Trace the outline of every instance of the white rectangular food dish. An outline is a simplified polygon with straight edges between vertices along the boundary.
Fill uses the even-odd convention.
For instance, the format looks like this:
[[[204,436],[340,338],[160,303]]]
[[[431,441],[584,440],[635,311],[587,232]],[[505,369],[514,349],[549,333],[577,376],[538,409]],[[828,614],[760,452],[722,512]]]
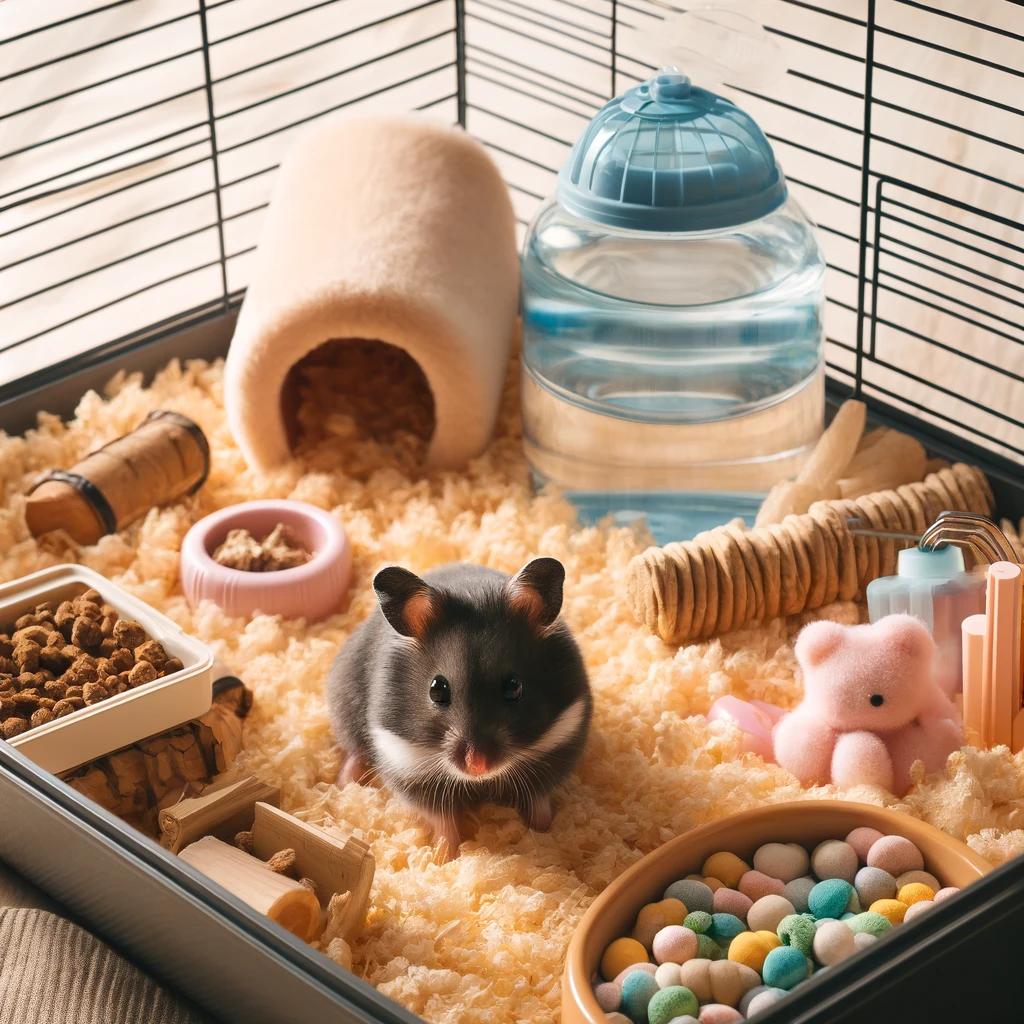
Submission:
[[[8,742],[46,771],[60,773],[202,715],[211,708],[213,654],[207,647],[180,629],[172,620],[93,570],[80,565],[66,564],[45,569],[0,586],[0,630],[6,630],[14,621],[43,601],[71,599],[92,587],[124,618],[135,620],[174,657],[182,660],[183,670],[112,697],[27,732]]]

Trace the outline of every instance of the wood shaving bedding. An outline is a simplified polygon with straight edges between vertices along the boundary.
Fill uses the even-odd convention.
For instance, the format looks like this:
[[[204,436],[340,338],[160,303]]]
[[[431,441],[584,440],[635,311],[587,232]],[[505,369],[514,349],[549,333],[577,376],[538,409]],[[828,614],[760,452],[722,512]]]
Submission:
[[[689,827],[764,802],[839,796],[898,807],[962,838],[995,863],[1024,851],[1024,754],[967,749],[952,755],[944,772],[923,781],[902,801],[867,787],[801,789],[787,773],[739,750],[732,727],[700,718],[715,698],[729,693],[792,705],[800,695],[790,643],[806,615],[679,649],[664,645],[633,621],[625,598],[626,567],[648,540],[625,529],[575,529],[571,508],[556,495],[531,496],[519,438],[517,367],[513,364],[497,437],[486,453],[461,472],[418,473],[423,439],[401,429],[383,441],[367,437],[357,421],[340,409],[318,418],[317,442],[286,468],[264,476],[248,471],[226,427],[221,398],[222,364],[170,364],[147,389],[135,378],[115,377],[105,398],[88,393],[69,424],[46,415],[26,438],[0,437],[0,578],[8,580],[62,560],[77,559],[116,580],[209,644],[227,664],[241,671],[255,696],[242,763],[282,789],[282,806],[306,820],[368,841],[377,860],[369,924],[352,948],[354,970],[398,1002],[436,1024],[557,1021],[562,960],[571,933],[588,903],[612,878],[651,849]],[[460,858],[436,866],[426,830],[418,816],[381,788],[333,785],[340,762],[327,722],[322,683],[338,646],[374,605],[368,580],[379,565],[393,560],[418,571],[461,558],[512,571],[542,551],[563,560],[567,570],[565,613],[584,650],[596,699],[592,735],[577,773],[559,795],[554,826],[546,835],[529,831],[509,808],[485,807]],[[293,497],[332,511],[344,523],[354,546],[354,589],[348,609],[315,626],[260,615],[248,623],[229,619],[211,605],[190,612],[178,585],[178,549],[187,529],[201,516],[236,501]],[[214,456],[209,482],[192,501],[150,512],[143,521],[88,548],[32,540],[23,524],[24,492],[43,470],[67,464],[135,425],[153,408],[174,408],[198,421],[210,440]],[[817,613],[849,624],[864,614],[855,604],[842,602]],[[326,951],[344,964],[349,951],[327,942]],[[374,394],[370,375],[362,394]]]

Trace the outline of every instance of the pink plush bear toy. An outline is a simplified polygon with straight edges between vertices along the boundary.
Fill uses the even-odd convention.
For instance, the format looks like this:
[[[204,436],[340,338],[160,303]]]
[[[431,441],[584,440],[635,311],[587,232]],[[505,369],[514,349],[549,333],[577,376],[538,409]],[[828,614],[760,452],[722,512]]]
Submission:
[[[823,620],[804,627],[794,648],[803,672],[805,693],[802,703],[778,722],[773,735],[776,761],[806,784],[831,782],[843,787],[871,783],[901,795],[911,786],[910,766],[920,758],[928,772],[942,768],[949,753],[961,745],[961,727],[957,711],[933,677],[932,666],[935,644],[926,627],[911,615],[893,614],[868,625],[846,626]]]

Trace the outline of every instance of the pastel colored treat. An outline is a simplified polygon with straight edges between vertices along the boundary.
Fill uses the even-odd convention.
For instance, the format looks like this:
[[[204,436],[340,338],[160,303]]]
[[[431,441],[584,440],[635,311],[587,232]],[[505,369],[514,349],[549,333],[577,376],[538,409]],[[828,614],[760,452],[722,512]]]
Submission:
[[[629,1017],[620,1012],[612,1012],[606,1014],[605,1018],[606,1024],[632,1024]]]
[[[711,876],[703,877],[703,882],[714,892],[721,888],[725,887],[723,882],[720,880]]]
[[[854,880],[854,886],[862,906],[868,906],[877,900],[894,898],[898,889],[897,880],[888,872],[880,868],[867,866],[860,869],[857,873]]]
[[[856,914],[862,912],[863,908],[855,888],[851,893],[846,908],[846,913]]]
[[[660,930],[654,938],[652,946],[653,955],[657,963],[671,962],[681,964],[697,955],[698,945],[697,936],[695,932],[681,925],[670,925]]]
[[[960,891],[959,887],[950,886],[939,889],[935,894],[934,901],[937,903],[941,902],[955,895]]]
[[[727,887],[736,888],[741,877],[750,869],[750,865],[733,853],[724,851],[712,855],[704,862],[702,870],[705,876],[711,876],[720,880]]]
[[[760,993],[767,990],[768,986],[763,984],[759,984],[746,992],[739,1002],[738,1007],[739,1012],[745,1016],[748,1016],[748,1008],[751,1001]]]
[[[697,957],[713,961],[722,959],[724,955],[722,948],[719,944],[708,935],[704,934],[698,934],[697,939],[698,944],[697,951]]]
[[[667,1024],[674,1019],[686,1015],[695,1016],[699,1010],[699,1003],[693,992],[687,987],[679,985],[662,988],[651,998],[647,1007],[647,1018],[650,1024]]]
[[[604,982],[595,986],[594,990],[594,994],[599,1006],[606,1012],[613,1012],[618,1010],[621,1005],[621,987],[613,982]]]
[[[934,901],[935,892],[931,887],[919,882],[912,882],[901,887],[897,894],[896,899],[908,906],[924,901]]]
[[[645,1024],[648,1020],[648,1006],[653,998],[660,990],[654,977],[644,972],[634,971],[627,974],[622,983],[622,1010],[630,1019],[638,1024]]]
[[[896,877],[908,871],[924,869],[923,857],[917,847],[905,837],[892,835],[894,836],[884,836],[871,846],[866,861],[869,866],[881,868]]]
[[[685,906],[686,910],[684,914],[696,911],[712,912],[713,890],[701,880],[691,878],[681,879],[669,885],[664,894],[664,899],[674,899],[682,902]]]
[[[892,924],[898,924],[902,922],[906,912],[907,908],[906,904],[894,899],[884,899],[877,901],[870,906],[869,910],[873,913],[878,914],[885,918]]]
[[[817,883],[812,889],[808,896],[808,909],[817,918],[834,918],[838,919],[847,907],[853,887],[848,881],[838,878],[828,878]]]
[[[742,1014],[736,1009],[728,1005],[716,1003],[709,1003],[701,1007],[699,1017],[700,1024],[734,1024],[744,1019]]]
[[[878,941],[878,936],[872,934],[868,932],[859,932],[854,935],[854,943],[857,951],[864,949]]]
[[[626,968],[617,976],[612,981],[620,986],[627,975],[635,971],[649,974],[653,977],[657,968],[655,964],[648,962],[631,965],[632,966]]]
[[[682,924],[687,915],[687,907],[678,898],[667,898],[658,902],[647,904],[638,913],[632,934],[633,938],[642,943],[646,949],[650,950],[655,934],[666,926]]]
[[[782,895],[785,883],[777,878],[773,878],[757,870],[751,870],[744,873],[737,886],[740,892],[755,902],[765,895],[774,894]]]
[[[662,988],[680,984],[679,964],[667,962],[658,966],[654,974],[655,979],[658,983],[659,987]]]
[[[762,979],[767,986],[789,990],[808,977],[809,970],[806,956],[794,947],[783,945],[771,950],[765,959],[762,970]],[[852,946],[853,935],[844,927]]]
[[[688,1014],[679,1016],[672,1019],[668,1024],[699,1024],[698,1018]]]
[[[746,1012],[748,1018],[752,1018],[757,1014],[767,1009],[786,996],[787,992],[783,989],[773,988],[770,987],[759,993],[748,1003]]]
[[[713,961],[694,959],[680,966],[681,983],[692,990],[702,1004],[713,1002],[736,1006],[744,993],[761,982],[758,973],[744,965],[728,960]]]
[[[712,915],[712,924],[708,934],[720,944],[731,941],[734,937],[747,929],[746,924],[737,916],[727,913],[717,913]]]
[[[767,843],[758,848],[753,857],[753,865],[754,869],[770,877],[780,879],[784,884],[805,874],[809,865],[809,858],[806,850],[797,843]]]
[[[822,965],[829,966],[836,964],[854,954],[856,950],[853,931],[844,923],[839,921],[826,921],[821,928],[817,929],[813,941],[813,953],[816,960]]]
[[[811,915],[797,914],[791,914],[781,920],[777,927],[777,933],[783,944],[795,948],[806,956],[810,956],[816,931],[815,923]]]
[[[735,937],[730,944],[728,959],[748,967],[755,971],[760,972],[766,957],[770,950],[782,944],[775,932],[761,931],[747,931]]]
[[[808,876],[802,876],[787,883],[784,888],[783,895],[791,902],[798,913],[806,912],[808,908],[807,901],[810,892],[816,883],[814,879]]]
[[[938,879],[931,873],[923,870],[912,870],[903,873],[896,880],[897,888],[901,888],[905,885],[913,883],[921,883],[927,886],[937,893],[943,887]]]
[[[713,893],[713,912],[718,913],[728,913],[745,920],[753,901],[741,892],[724,886]]]
[[[828,879],[839,878],[852,883],[859,867],[858,853],[847,842],[832,839],[822,842],[815,848],[811,856],[811,864],[814,874],[820,879]]]
[[[600,972],[605,981],[615,980],[624,970],[635,964],[648,962],[647,950],[640,942],[633,938],[623,937],[613,941],[606,949],[602,957],[600,965]]]
[[[699,934],[707,933],[712,925],[713,919],[711,914],[703,911],[696,911],[688,914],[682,924],[686,927]]]
[[[844,839],[857,853],[859,860],[866,863],[868,852],[873,844],[879,839],[883,838],[883,833],[873,828],[864,826],[853,829]]]
[[[871,934],[878,937],[890,930],[893,923],[886,917],[876,912],[868,911],[857,915],[845,924],[854,934],[863,933]]]
[[[908,907],[903,919],[903,923],[906,924],[921,916],[934,906],[934,901],[930,900],[922,900],[915,902]]]
[[[782,895],[770,894],[762,897],[753,904],[747,915],[747,923],[750,930],[755,931],[767,930],[775,932],[780,922],[787,916],[794,914],[795,910],[793,904]]]

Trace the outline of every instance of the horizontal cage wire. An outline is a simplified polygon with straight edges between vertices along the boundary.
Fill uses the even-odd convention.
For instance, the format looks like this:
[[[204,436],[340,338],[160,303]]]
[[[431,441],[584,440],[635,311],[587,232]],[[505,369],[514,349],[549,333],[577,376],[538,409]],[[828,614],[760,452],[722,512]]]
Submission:
[[[0,6],[0,402],[60,377],[105,352],[127,353],[154,333],[214,318],[240,302],[280,155],[304,125],[338,111],[415,111],[465,127],[486,145],[507,180],[521,232],[548,194],[573,142],[606,99],[657,70],[649,52],[662,24],[687,10],[663,0],[262,0],[69,0],[59,20],[45,4]],[[1024,461],[1021,385],[1024,370],[1024,17],[1014,0],[761,0],[755,10],[786,66],[769,87],[725,83],[722,90],[763,125],[796,195],[819,226],[827,262],[826,364],[834,393],[856,393],[889,418],[969,455],[1005,478]]]

